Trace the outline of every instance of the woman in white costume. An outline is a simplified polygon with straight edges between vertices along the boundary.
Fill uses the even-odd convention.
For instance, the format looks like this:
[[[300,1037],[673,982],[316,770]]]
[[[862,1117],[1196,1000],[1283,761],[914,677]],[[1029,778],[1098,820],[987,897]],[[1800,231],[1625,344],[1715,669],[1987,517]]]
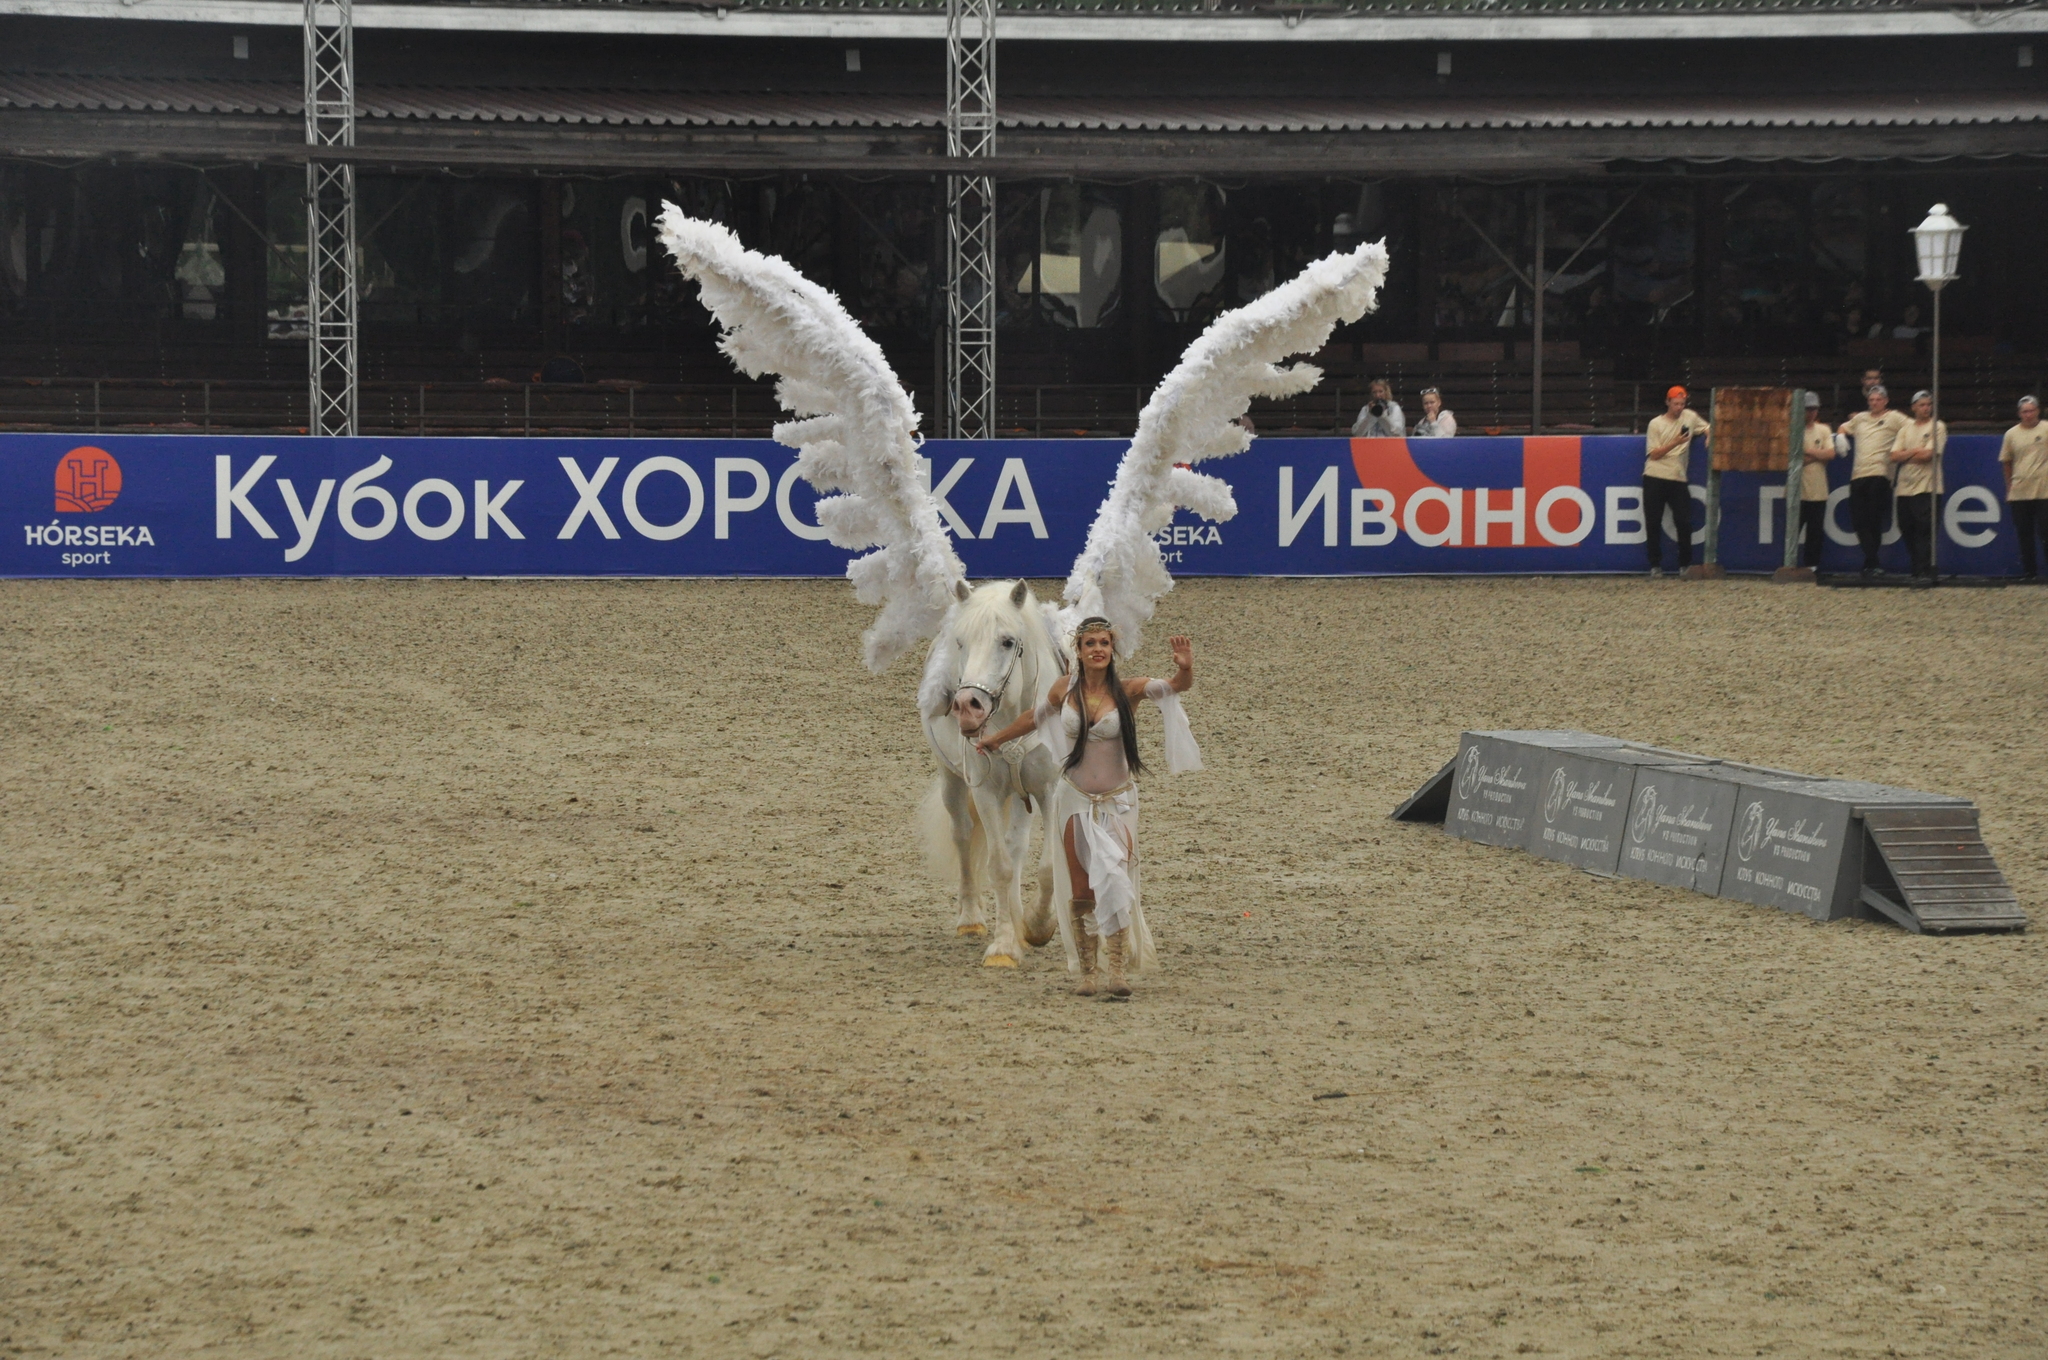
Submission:
[[[1053,820],[1066,850],[1058,895],[1069,901],[1068,919],[1061,924],[1078,952],[1081,970],[1078,995],[1095,996],[1098,939],[1104,963],[1103,989],[1115,999],[1130,996],[1124,968],[1142,972],[1155,954],[1142,907],[1137,860],[1138,791],[1135,776],[1144,770],[1137,751],[1133,700],[1149,699],[1162,710],[1169,771],[1200,770],[1200,756],[1178,697],[1193,685],[1191,642],[1183,635],[1169,639],[1177,671],[1171,679],[1121,679],[1115,671],[1116,635],[1108,619],[1091,616],[1080,623],[1074,637],[1075,672],[1054,682],[1044,703],[1000,732],[983,737],[978,745],[987,752],[1037,729],[1041,740],[1063,765],[1053,799]]]

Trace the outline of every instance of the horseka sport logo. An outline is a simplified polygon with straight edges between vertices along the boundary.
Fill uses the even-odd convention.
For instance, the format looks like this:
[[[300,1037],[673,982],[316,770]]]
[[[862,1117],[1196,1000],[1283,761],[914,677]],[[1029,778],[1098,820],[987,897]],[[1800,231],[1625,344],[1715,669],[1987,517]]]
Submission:
[[[55,509],[57,513],[97,513],[113,505],[122,489],[122,472],[118,461],[104,449],[92,446],[81,446],[70,451],[59,460],[55,475]]]

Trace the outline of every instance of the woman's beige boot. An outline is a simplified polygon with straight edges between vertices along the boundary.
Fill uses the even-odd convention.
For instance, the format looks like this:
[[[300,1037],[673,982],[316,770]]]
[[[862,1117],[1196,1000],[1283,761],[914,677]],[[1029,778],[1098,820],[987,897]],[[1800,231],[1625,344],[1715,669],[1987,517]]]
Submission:
[[[1071,915],[1081,967],[1081,980],[1076,990],[1078,995],[1086,997],[1096,995],[1097,945],[1098,937],[1090,931],[1095,903],[1092,899],[1075,899],[1070,902]]]
[[[1126,946],[1130,932],[1126,929],[1103,937],[1102,942],[1105,965],[1105,990],[1109,996],[1119,998],[1131,996],[1131,990],[1125,979]]]

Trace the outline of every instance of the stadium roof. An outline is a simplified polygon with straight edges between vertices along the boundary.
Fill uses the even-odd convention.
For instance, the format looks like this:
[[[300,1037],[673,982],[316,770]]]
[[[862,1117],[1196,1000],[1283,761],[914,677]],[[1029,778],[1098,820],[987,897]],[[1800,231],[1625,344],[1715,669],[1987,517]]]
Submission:
[[[1892,92],[1879,94],[1461,95],[1427,92],[1365,99],[1214,97],[1019,97],[1001,105],[1002,136],[991,172],[1013,180],[1074,175],[1313,174],[1367,175],[1557,170],[1591,173],[1614,161],[1830,160],[2038,154],[2047,146],[2048,92]],[[954,168],[943,156],[942,105],[934,96],[849,93],[733,93],[451,85],[360,88],[356,159],[372,165],[463,165],[561,174],[604,169],[811,170],[876,175],[920,174]],[[0,73],[0,155],[294,161],[305,155],[298,86],[286,82]]]
[[[2048,32],[2048,13],[2034,0],[1992,0],[1970,5],[1938,0],[1298,0],[997,0],[1005,41],[1462,41],[1784,37],[1964,36]],[[945,0],[478,0],[357,0],[353,16],[358,29],[673,34],[850,39],[943,38]],[[0,14],[192,22],[242,26],[300,25],[302,8],[295,0],[0,0]]]
[[[1359,100],[1204,97],[1012,98],[999,107],[1001,126],[1023,130],[1191,132],[1374,132],[1575,128],[1892,128],[2048,123],[2048,94],[1980,93],[1778,95],[1621,97],[1413,96]],[[362,120],[777,128],[938,129],[944,121],[941,100],[895,95],[737,93],[446,86],[358,89],[358,111]],[[279,82],[0,73],[0,109],[155,112],[298,117],[302,110],[300,87]]]

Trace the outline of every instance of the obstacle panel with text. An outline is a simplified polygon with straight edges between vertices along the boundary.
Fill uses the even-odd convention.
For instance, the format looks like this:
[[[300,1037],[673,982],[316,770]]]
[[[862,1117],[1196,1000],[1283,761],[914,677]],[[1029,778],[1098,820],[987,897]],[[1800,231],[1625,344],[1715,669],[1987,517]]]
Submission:
[[[1807,915],[1822,922],[1853,916],[1890,920],[1916,933],[2024,929],[2028,919],[1980,836],[1976,808],[1966,799],[1872,783],[1810,776],[1570,730],[1465,732],[1456,755],[1393,814],[1399,820],[1436,823],[1462,839],[1534,853],[1600,874],[1616,874]]]

